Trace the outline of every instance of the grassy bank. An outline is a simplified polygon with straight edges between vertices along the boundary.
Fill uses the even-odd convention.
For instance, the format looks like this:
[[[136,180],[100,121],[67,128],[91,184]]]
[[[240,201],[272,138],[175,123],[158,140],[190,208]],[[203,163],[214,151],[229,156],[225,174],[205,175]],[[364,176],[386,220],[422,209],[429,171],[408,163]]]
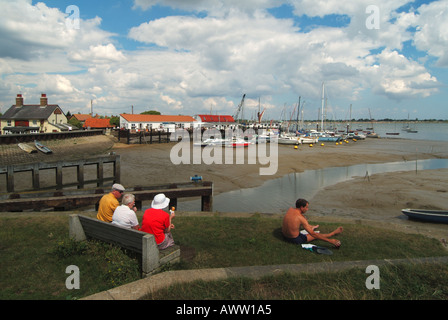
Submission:
[[[23,216],[0,218],[0,246],[2,269],[0,276],[0,299],[73,299],[85,296],[136,280],[139,276],[137,260],[116,247],[96,242],[75,243],[68,239],[68,217],[57,215],[35,216],[31,215]],[[280,227],[281,219],[256,217],[247,218],[197,217],[185,217],[177,216],[175,222],[174,239],[182,247],[182,262],[170,268],[175,269],[184,269],[319,262],[324,261],[340,261],[421,257],[448,255],[448,253],[437,240],[422,236],[400,233],[359,225],[344,225],[344,233],[338,237],[342,243],[341,249],[333,250],[334,254],[330,256],[315,254],[281,240]],[[211,284],[210,291],[206,291],[205,295],[212,299],[215,291],[222,291],[225,295],[237,299],[241,297],[250,298],[243,294],[245,286],[262,286],[267,293],[258,297],[277,298],[272,292],[282,289],[290,279],[272,278],[259,283],[246,280],[236,279],[242,286],[233,286],[237,290],[228,292],[215,288],[227,287],[221,283]],[[68,290],[64,284],[69,274],[64,272],[69,265],[78,265],[80,272],[80,290]],[[434,282],[446,283],[447,274],[437,270],[429,272],[425,269],[418,272],[432,275]],[[178,295],[170,298],[202,299],[202,296],[183,288],[180,292],[185,291],[185,297]],[[338,226],[334,224],[321,224],[320,231],[325,232],[330,231]],[[298,295],[292,291],[290,295],[280,295],[278,299],[289,299]],[[325,287],[324,280],[320,285],[316,286],[316,296]],[[359,276],[365,281],[366,275],[362,269]],[[335,274],[321,275],[334,280]],[[324,241],[315,243],[329,247]],[[269,288],[279,282],[279,288]],[[411,292],[412,288],[407,285],[405,290]],[[424,285],[420,279],[415,285]],[[447,293],[442,291],[436,298],[442,295]],[[399,293],[404,299],[406,294]],[[313,276],[312,283],[317,280]],[[262,284],[267,281],[270,285]]]
[[[410,265],[384,266],[379,268],[380,279],[379,284],[379,289],[367,289],[365,284],[368,276],[364,269],[358,268],[335,273],[301,274],[292,274],[288,273],[274,276],[267,276],[257,280],[246,278],[236,278],[219,281],[197,281],[186,284],[178,284],[156,292],[145,298],[149,300],[153,299],[158,300],[243,300],[448,300],[448,294],[448,271],[446,265],[422,264],[424,265]]]

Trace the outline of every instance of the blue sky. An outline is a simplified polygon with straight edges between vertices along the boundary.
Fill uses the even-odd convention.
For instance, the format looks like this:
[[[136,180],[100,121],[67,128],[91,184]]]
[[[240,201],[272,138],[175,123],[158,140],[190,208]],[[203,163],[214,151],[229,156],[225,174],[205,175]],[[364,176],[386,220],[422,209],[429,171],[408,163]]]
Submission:
[[[317,119],[322,103],[322,83],[325,83],[326,119],[347,119],[351,104],[353,118],[369,118],[369,109],[373,118],[396,118],[448,119],[448,51],[448,1],[368,0],[349,1],[335,0],[131,0],[63,1],[0,0],[0,106],[3,113],[13,104],[17,93],[22,93],[26,103],[38,103],[40,94],[46,92],[50,103],[58,103],[66,113],[89,113],[92,100],[94,112],[103,115],[157,110],[165,114],[233,114],[245,93],[244,117],[254,118],[259,106],[265,110],[265,119],[290,118],[301,98],[304,119]],[[66,14],[66,9],[72,5],[79,9],[79,30],[67,24],[76,13]]]

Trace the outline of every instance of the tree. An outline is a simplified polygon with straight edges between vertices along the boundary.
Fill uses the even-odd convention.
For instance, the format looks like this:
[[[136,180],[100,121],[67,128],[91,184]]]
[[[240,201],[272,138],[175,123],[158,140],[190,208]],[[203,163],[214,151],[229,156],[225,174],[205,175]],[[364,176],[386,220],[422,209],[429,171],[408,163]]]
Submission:
[[[118,127],[120,124],[120,118],[117,116],[111,116],[110,120],[110,124],[116,126],[114,127]]]
[[[148,115],[158,115],[162,114],[158,111],[152,110],[148,111],[145,111],[139,114]]]
[[[82,128],[82,123],[74,117],[68,120],[69,125],[70,124],[80,129]]]

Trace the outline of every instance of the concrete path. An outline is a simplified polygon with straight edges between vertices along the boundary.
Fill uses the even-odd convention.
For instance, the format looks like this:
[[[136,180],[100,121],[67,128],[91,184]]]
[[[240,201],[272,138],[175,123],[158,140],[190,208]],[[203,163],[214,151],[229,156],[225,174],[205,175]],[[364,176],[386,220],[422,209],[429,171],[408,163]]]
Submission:
[[[385,265],[396,265],[406,263],[412,264],[433,263],[437,263],[448,264],[448,256],[437,257],[406,259],[363,260],[359,261],[333,262],[298,264],[259,266],[220,268],[190,270],[170,271],[157,274],[128,284],[105,291],[84,298],[81,300],[135,300],[142,299],[149,294],[177,283],[186,283],[198,280],[210,281],[221,280],[236,277],[246,277],[254,279],[258,279],[266,276],[287,273],[305,273],[336,272],[346,270],[352,268],[365,268],[370,265],[375,265],[379,267]]]

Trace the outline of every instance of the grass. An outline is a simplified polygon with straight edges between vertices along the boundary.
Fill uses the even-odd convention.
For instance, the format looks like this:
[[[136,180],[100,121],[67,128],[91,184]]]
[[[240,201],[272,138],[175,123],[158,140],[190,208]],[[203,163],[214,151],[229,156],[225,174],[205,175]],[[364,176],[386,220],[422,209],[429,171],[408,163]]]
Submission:
[[[2,270],[0,274],[0,299],[76,299],[139,279],[138,263],[135,257],[116,247],[92,241],[76,243],[68,239],[68,217],[59,215],[27,216],[19,215],[13,218],[0,217],[0,247]],[[344,225],[344,233],[338,236],[343,246],[331,256],[314,254],[295,245],[282,241],[280,232],[281,218],[253,217],[249,218],[189,217],[176,216],[173,234],[176,243],[181,245],[183,257],[181,263],[168,267],[172,270],[258,265],[310,263],[314,262],[409,258],[448,255],[439,241],[419,235],[412,235],[359,225]],[[148,298],[189,299],[215,298],[220,299],[293,299],[301,296],[301,290],[293,291],[294,286],[308,284],[315,288],[315,292],[308,290],[306,298],[320,297],[323,291],[328,292],[327,298],[359,299],[365,296],[358,294],[358,285],[364,286],[366,277],[365,270],[354,271],[308,277],[304,275],[297,276],[289,275],[267,278],[258,281],[246,279],[233,279],[225,282],[195,283],[182,288],[168,289],[161,296],[157,294]],[[448,277],[446,270],[433,266],[410,266],[411,270],[403,269],[381,269],[381,290],[370,290],[366,297],[379,298],[409,298],[409,293],[428,287],[433,289],[424,290],[424,298],[447,298],[446,288],[441,287],[440,283],[447,283]],[[68,290],[64,282],[70,275],[64,272],[69,265],[77,265],[80,271],[80,290]],[[397,281],[403,285],[403,290],[396,286],[394,293],[386,293],[387,283]],[[321,223],[320,232],[330,232],[339,225]],[[336,289],[343,295],[328,289],[334,287],[335,276],[338,284],[345,284],[343,288]],[[247,286],[252,287],[253,296],[248,296]],[[327,242],[316,242],[316,244],[331,247]],[[208,288],[204,293],[200,293],[203,287]],[[227,291],[221,288],[232,288]]]
[[[380,267],[380,289],[366,289],[365,283],[368,276],[364,270],[358,268],[336,273],[300,274],[292,274],[288,273],[274,276],[267,276],[257,280],[246,278],[235,278],[218,281],[197,281],[186,284],[177,284],[165,289],[160,290],[146,297],[146,299],[167,300],[297,300],[448,300],[448,271],[445,265],[404,265]]]

